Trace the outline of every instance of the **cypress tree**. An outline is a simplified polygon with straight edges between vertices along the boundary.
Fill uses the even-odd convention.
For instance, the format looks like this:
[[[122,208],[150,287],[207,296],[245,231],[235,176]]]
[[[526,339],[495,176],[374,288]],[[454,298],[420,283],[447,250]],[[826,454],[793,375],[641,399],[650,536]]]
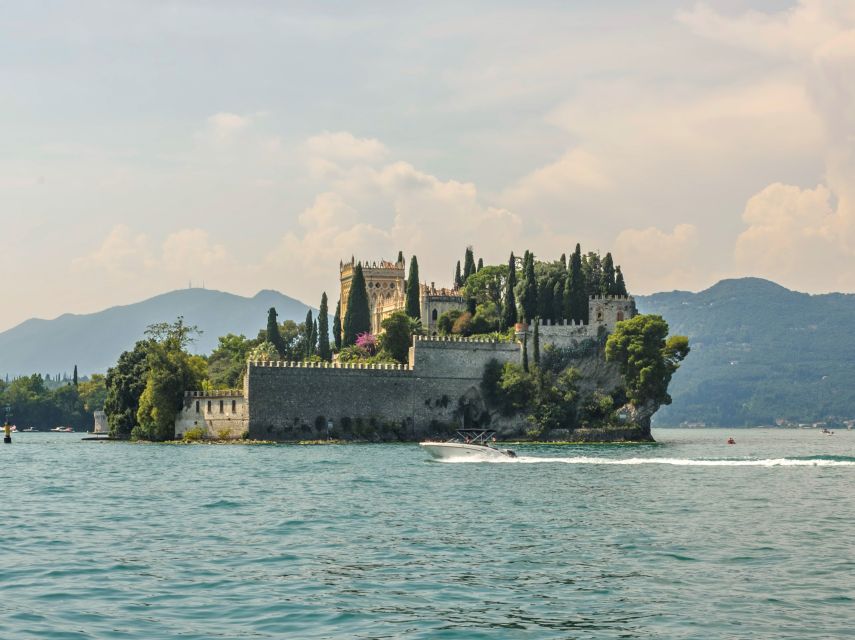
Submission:
[[[414,254],[411,259],[409,271],[406,286],[406,302],[405,309],[408,316],[416,320],[421,319],[419,282],[420,282],[417,258]]]
[[[564,290],[566,279],[567,278],[561,277],[554,283],[553,294],[553,310],[552,321],[556,323],[564,317],[563,312]]]
[[[454,288],[459,290],[463,285],[461,273],[461,268],[460,261],[457,261],[454,277]]]
[[[280,333],[277,318],[277,313],[274,307],[272,307],[268,310],[267,331],[267,341],[274,345],[280,358],[285,358],[286,347],[283,339]]]
[[[581,321],[587,324],[588,318],[588,297],[582,265],[582,257],[580,245],[576,244],[576,249],[571,257],[570,264],[570,271],[568,277],[568,290],[567,298],[569,302],[567,310],[568,318],[574,321]]]
[[[586,286],[586,293],[588,296],[597,295],[601,295],[602,269],[602,264],[599,254],[594,252],[590,252],[582,258],[582,271],[585,276]]]
[[[465,252],[464,266],[462,279],[462,283],[465,284],[469,277],[471,275],[476,272],[476,267],[474,259],[474,253],[472,247],[468,246]]]
[[[477,271],[478,271],[482,270],[484,266],[483,259],[484,258],[479,258],[478,260],[477,267]]]
[[[616,268],[616,275],[614,295],[623,296],[627,296],[628,294],[623,275],[619,264]]]
[[[567,263],[566,254],[562,253],[560,257],[560,262],[562,266],[562,270],[566,271],[567,267]]]
[[[323,360],[327,361],[331,360],[331,352],[329,340],[328,300],[327,295],[324,291],[321,300],[317,322],[318,331],[317,332],[318,354]]]
[[[537,316],[541,318],[551,318],[553,314],[553,296],[554,288],[549,279],[546,276],[543,281],[538,284],[538,307]]]
[[[535,319],[533,337],[533,359],[535,366],[539,368],[540,364],[540,348],[539,331],[540,317],[536,318]]]
[[[522,309],[522,314],[524,321],[530,322],[537,316],[538,300],[538,288],[534,268],[534,253],[527,252],[526,257],[527,259],[524,265],[524,270],[522,284],[522,294],[520,302]]]
[[[304,325],[304,335],[306,340],[305,353],[307,357],[311,356],[314,352],[313,332],[314,330],[313,315],[311,309],[308,309],[306,319]]]
[[[318,336],[318,321],[316,318],[313,323],[312,332],[310,340],[310,349],[311,351],[310,355],[313,355],[317,354]]]
[[[342,346],[346,347],[355,344],[357,335],[363,333],[370,332],[371,328],[370,312],[369,308],[367,290],[361,263],[357,263],[354,269],[343,326]]]
[[[516,284],[516,264],[513,252],[511,252],[508,265],[508,274],[504,294],[502,324],[503,328],[506,329],[514,326],[517,321],[517,314],[516,301],[514,291]]]
[[[527,334],[524,334],[523,338],[522,361],[523,369],[527,374],[529,371],[529,365],[527,345]]]
[[[76,387],[78,386],[78,371],[76,363],[74,366],[73,373],[73,377],[72,382],[73,380],[73,386]]]
[[[399,250],[397,260],[397,264],[401,264],[402,266],[404,263],[404,261],[403,252]]]
[[[613,259],[611,253],[609,252],[602,261],[602,268],[600,290],[602,296],[614,295],[615,287],[615,271]]]
[[[342,344],[342,337],[341,308],[341,301],[338,299],[333,324],[333,334],[335,347],[336,351],[340,351]]]

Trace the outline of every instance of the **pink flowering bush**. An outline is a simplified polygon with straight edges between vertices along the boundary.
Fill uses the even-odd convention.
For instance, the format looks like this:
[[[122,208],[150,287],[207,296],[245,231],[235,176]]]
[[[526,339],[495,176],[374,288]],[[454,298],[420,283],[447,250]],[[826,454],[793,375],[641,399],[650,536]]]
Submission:
[[[357,334],[356,342],[356,346],[365,351],[370,356],[375,356],[377,349],[377,337],[368,332]]]

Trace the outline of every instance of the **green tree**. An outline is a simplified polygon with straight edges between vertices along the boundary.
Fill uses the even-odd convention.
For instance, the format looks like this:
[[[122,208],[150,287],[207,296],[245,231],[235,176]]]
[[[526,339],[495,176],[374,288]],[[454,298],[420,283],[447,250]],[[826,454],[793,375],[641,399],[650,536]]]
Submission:
[[[619,264],[616,268],[616,272],[615,287],[613,294],[619,296],[627,296],[628,294],[626,286],[622,272]]]
[[[396,263],[397,264],[403,265],[404,261],[403,252],[399,250]]]
[[[266,339],[273,344],[277,351],[280,358],[285,359],[286,353],[286,345],[279,332],[279,326],[277,320],[277,313],[274,307],[271,307],[268,311],[267,330]]]
[[[419,282],[420,283],[417,257],[414,254],[411,259],[409,271],[406,286],[406,305],[405,303],[406,314],[413,319],[421,319]]]
[[[463,311],[456,309],[452,309],[440,315],[437,321],[437,329],[440,335],[450,335],[457,320],[463,313]]]
[[[406,313],[398,311],[382,321],[381,325],[384,331],[382,338],[382,349],[399,363],[408,363],[409,348],[412,343],[412,336],[417,332],[420,325],[419,321],[412,318]]]
[[[73,386],[76,387],[78,386],[78,373],[77,366],[75,363],[73,371]]]
[[[137,341],[132,351],[126,351],[121,354],[116,365],[108,370],[105,383],[107,391],[104,407],[112,437],[124,439],[130,437],[132,430],[137,424],[137,413],[141,396],[146,386],[148,370],[147,359],[151,341]]]
[[[334,317],[333,328],[333,335],[336,352],[340,351],[342,347],[342,333],[341,310],[341,302],[340,299],[337,303]]]
[[[551,320],[555,323],[564,318],[563,310],[564,292],[564,288],[567,277],[565,276],[558,279],[553,286],[553,293],[552,297],[553,303],[552,316]]]
[[[349,346],[354,345],[358,334],[370,332],[371,328],[370,312],[369,308],[367,290],[361,263],[357,263],[353,274],[344,321],[342,346]]]
[[[175,418],[182,406],[185,391],[200,388],[207,375],[205,359],[198,356],[192,356],[185,351],[188,346],[201,331],[197,327],[185,325],[181,316],[173,323],[160,323],[150,326],[146,331],[149,341],[146,358],[147,373],[145,387],[139,399],[139,407],[137,411],[137,425],[131,432],[132,438],[160,441],[173,438]]]
[[[461,268],[460,261],[457,261],[454,277],[454,288],[458,290],[462,288],[463,284],[463,279],[461,273]]]
[[[257,341],[249,341],[242,335],[228,334],[218,338],[218,345],[208,358],[208,373],[211,386],[216,389],[235,389],[241,386],[246,367],[247,356]],[[276,350],[276,355],[273,359],[277,359],[281,357]]]
[[[605,257],[602,261],[602,268],[600,290],[600,294],[604,296],[614,295],[616,285],[615,274],[615,269],[613,259],[611,253],[607,253]]]
[[[540,344],[539,331],[540,317],[535,318],[534,324],[533,337],[533,360],[536,367],[540,368]]]
[[[668,323],[659,315],[638,315],[631,319],[621,322],[606,342],[606,360],[618,362],[625,379],[627,396],[634,405],[641,405],[649,401],[661,404],[670,404],[671,398],[667,391],[672,376],[690,350],[686,336],[672,336],[668,339]]]
[[[247,361],[254,362],[267,362],[275,360],[279,356],[274,344],[268,341],[262,341],[253,347],[247,354]]]
[[[474,258],[474,254],[472,246],[466,246],[462,279],[462,283],[464,286],[467,280],[468,280],[469,276],[476,272],[476,266]]]
[[[89,413],[99,410],[103,410],[107,393],[105,376],[101,374],[93,374],[87,381],[81,382],[78,387],[79,395],[84,405],[85,411]]]
[[[321,299],[317,321],[317,334],[318,354],[324,361],[330,361],[332,356],[330,347],[329,338],[328,300],[326,292],[323,292]]]
[[[582,272],[585,278],[586,296],[596,296],[601,295],[602,271],[602,263],[599,254],[595,252],[589,252],[582,257]]]
[[[304,357],[309,357],[314,354],[315,350],[314,329],[313,315],[311,309],[307,311],[306,319],[304,323],[305,341],[305,348]]]
[[[575,322],[580,321],[586,323],[588,322],[588,297],[583,269],[582,255],[580,245],[577,244],[574,252],[571,256],[567,283],[565,289],[565,299],[567,303],[565,311],[566,317]]]
[[[524,267],[523,278],[521,282],[521,289],[520,304],[522,312],[522,317],[525,322],[530,322],[537,316],[538,296],[537,280],[535,275],[534,264],[534,255],[527,251],[524,263]]]
[[[504,291],[504,296],[502,304],[502,326],[506,329],[514,326],[517,321],[517,309],[514,291],[516,284],[516,260],[512,251],[509,258],[507,278]]]
[[[480,272],[484,267],[484,265],[483,258],[479,258],[478,260],[476,273],[477,272]]]

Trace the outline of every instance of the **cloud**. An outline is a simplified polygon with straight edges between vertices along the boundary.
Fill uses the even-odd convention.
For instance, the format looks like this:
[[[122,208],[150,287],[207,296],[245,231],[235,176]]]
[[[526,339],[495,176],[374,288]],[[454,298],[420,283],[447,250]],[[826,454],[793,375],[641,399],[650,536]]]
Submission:
[[[594,155],[585,149],[575,148],[567,151],[559,159],[532,172],[521,179],[505,193],[505,197],[510,203],[529,202],[536,199],[547,198],[565,200],[572,197],[574,193],[580,190],[592,190],[599,191],[613,186],[613,183],[604,172],[601,161]]]
[[[669,232],[653,227],[641,229],[625,229],[617,236],[613,251],[616,261],[620,263],[628,281],[629,288],[636,293],[645,293],[673,289],[684,289],[712,284],[710,280],[714,275],[700,271],[696,258],[700,245],[699,233],[696,226],[686,223],[677,225]]]
[[[213,115],[207,119],[208,133],[212,135],[213,139],[220,141],[225,141],[234,137],[235,135],[249,127],[252,121],[249,116],[241,116],[237,114],[225,112],[221,112]]]

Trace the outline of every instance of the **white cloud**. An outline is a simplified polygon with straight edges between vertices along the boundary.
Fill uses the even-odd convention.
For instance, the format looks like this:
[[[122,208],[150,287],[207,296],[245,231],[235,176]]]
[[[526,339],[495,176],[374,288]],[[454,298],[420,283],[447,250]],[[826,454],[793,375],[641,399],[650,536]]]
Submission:
[[[221,141],[225,141],[233,137],[240,132],[248,128],[251,122],[251,117],[225,112],[221,112],[210,116],[207,120],[208,130],[215,140]]]
[[[678,224],[669,232],[653,227],[641,229],[625,229],[616,238],[613,253],[627,278],[627,285],[634,293],[647,293],[664,290],[696,288],[712,284],[715,275],[701,270],[696,259],[701,245],[697,227],[691,224]]]

